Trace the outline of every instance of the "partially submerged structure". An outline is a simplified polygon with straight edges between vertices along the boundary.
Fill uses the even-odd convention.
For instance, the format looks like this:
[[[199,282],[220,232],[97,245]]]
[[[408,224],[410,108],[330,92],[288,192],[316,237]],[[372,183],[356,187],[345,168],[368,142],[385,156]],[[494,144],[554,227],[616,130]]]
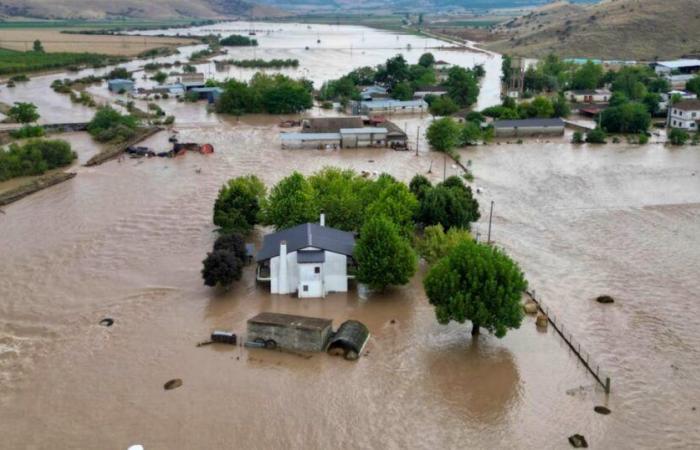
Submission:
[[[576,103],[583,103],[587,104],[596,103],[608,103],[613,92],[607,89],[592,89],[590,90],[577,90],[567,91],[565,94],[569,101]]]
[[[134,91],[134,81],[130,79],[111,79],[107,80],[108,90],[115,93],[126,93]]]
[[[545,119],[535,118],[534,119],[514,120],[500,120],[493,122],[495,137],[510,137],[543,136],[564,135],[565,122],[560,118],[549,118]]]
[[[256,256],[258,281],[270,282],[270,289],[273,294],[287,294],[298,293],[299,298],[321,298],[332,292],[348,292],[349,268],[355,265],[353,257],[355,242],[355,234],[324,226],[325,218],[322,213],[320,224],[308,223],[266,235],[263,240],[262,247]]]
[[[282,148],[291,149],[324,149],[372,147],[390,147],[395,148],[406,147],[407,135],[396,125],[383,119],[379,121],[373,121],[368,118],[364,119],[358,115],[349,117],[337,117],[304,119],[301,132],[291,133],[280,133],[280,137]]]
[[[670,108],[668,120],[668,126],[691,131],[697,131],[700,127],[700,100],[696,99],[692,100],[684,100],[672,105]]]
[[[328,319],[309,317],[277,313],[263,312],[247,321],[247,340],[269,349],[281,348],[291,350],[314,352],[324,351],[332,334],[332,320]]]
[[[390,99],[384,100],[362,101],[351,103],[352,114],[366,115],[381,114],[417,114],[425,112],[428,108],[428,104],[423,99],[403,101]]]
[[[362,352],[369,338],[370,333],[367,327],[361,322],[353,320],[348,320],[341,325],[331,339],[328,345],[328,352],[331,354],[341,355],[350,360],[356,360]]]
[[[700,72],[700,59],[677,59],[679,60],[660,61],[650,64],[656,73],[665,77],[675,86],[682,86]]]
[[[435,96],[439,97],[447,94],[447,88],[440,86],[420,86],[415,90],[413,95],[414,99],[424,99],[427,95]]]

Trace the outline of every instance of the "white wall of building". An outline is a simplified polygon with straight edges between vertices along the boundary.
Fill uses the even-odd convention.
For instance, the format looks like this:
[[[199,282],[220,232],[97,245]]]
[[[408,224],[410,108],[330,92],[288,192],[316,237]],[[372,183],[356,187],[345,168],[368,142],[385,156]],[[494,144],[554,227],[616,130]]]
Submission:
[[[693,131],[698,129],[697,122],[700,118],[700,110],[692,111],[687,111],[674,108],[671,108],[671,113],[669,119],[669,125],[673,128],[679,128]]]
[[[322,297],[331,292],[347,292],[348,288],[347,269],[347,257],[341,254],[325,251],[325,263],[310,263],[298,264],[297,259],[297,251],[286,254],[286,287],[283,282],[284,277],[280,277],[280,255],[270,259],[270,286],[272,294],[287,294],[299,291],[299,297]],[[321,289],[317,291],[314,281],[319,278],[315,273],[315,267],[320,267]],[[309,290],[305,293],[300,290],[300,280],[309,281]],[[319,250],[311,246],[301,250]],[[319,295],[311,295],[318,292]]]

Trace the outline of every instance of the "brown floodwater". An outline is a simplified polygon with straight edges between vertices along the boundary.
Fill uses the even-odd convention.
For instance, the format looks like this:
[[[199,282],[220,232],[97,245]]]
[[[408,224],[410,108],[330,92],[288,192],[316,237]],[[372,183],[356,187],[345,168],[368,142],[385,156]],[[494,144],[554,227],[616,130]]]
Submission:
[[[255,173],[270,185],[295,170],[308,174],[327,165],[389,173],[407,182],[416,173],[427,173],[434,182],[458,170],[428,149],[421,136],[420,154],[385,150],[281,151],[276,117],[223,118],[202,112],[203,105],[172,104],[186,116],[177,127],[182,141],[212,142],[217,152],[210,156],[190,154],[180,158],[112,161],[97,167],[77,167],[78,177],[7,206],[0,224],[0,448],[47,448],[124,449],[140,442],[146,449],[237,448],[568,448],[567,436],[581,432],[593,448],[692,448],[700,438],[700,376],[700,307],[694,298],[700,287],[700,155],[694,147],[671,149],[658,145],[572,146],[562,141],[486,146],[463,151],[463,159],[473,162],[483,219],[474,227],[484,237],[489,202],[495,201],[493,239],[519,261],[533,286],[612,378],[614,391],[607,397],[553,330],[538,332],[531,317],[501,340],[486,334],[473,341],[466,325],[439,326],[420,286],[425,266],[410,284],[360,302],[354,290],[319,300],[270,295],[266,286],[255,283],[252,266],[229,292],[204,287],[200,275],[201,261],[213,243],[212,205],[220,185],[233,176]],[[217,328],[245,335],[245,321],[262,310],[333,318],[336,326],[349,317],[366,322],[372,334],[365,357],[354,363],[322,354],[304,355],[219,346],[195,347]],[[412,138],[430,123],[427,117],[396,118]],[[83,162],[95,149],[83,133],[69,135]],[[166,132],[145,142],[155,149],[168,148]],[[616,304],[602,306],[591,300],[602,292],[615,296]],[[37,89],[47,104],[62,104],[59,94]],[[172,378],[182,378],[183,386],[167,392],[162,385]],[[607,417],[592,412],[595,405],[607,405],[613,412]],[[98,325],[105,316],[115,319],[111,328]]]

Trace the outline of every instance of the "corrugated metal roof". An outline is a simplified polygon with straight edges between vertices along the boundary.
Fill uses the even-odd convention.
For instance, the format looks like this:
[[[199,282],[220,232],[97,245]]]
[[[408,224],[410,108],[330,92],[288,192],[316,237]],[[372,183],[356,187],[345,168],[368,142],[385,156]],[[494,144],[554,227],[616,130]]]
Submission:
[[[340,135],[349,134],[358,134],[379,133],[386,133],[389,131],[385,128],[373,127],[365,127],[363,128],[344,128],[340,130]]]
[[[299,133],[296,132],[292,133],[280,133],[280,139],[283,141],[300,141],[323,140],[340,140],[341,138],[340,133]]]
[[[673,69],[700,66],[700,59],[680,59],[679,60],[663,61],[659,61],[655,64],[662,66]]]
[[[500,120],[494,122],[494,128],[516,128],[539,127],[564,127],[564,121],[560,118],[532,118],[534,119],[514,120]]]
[[[325,250],[312,250],[310,251],[297,251],[297,263],[321,263],[325,262]]]
[[[106,81],[109,84],[134,84],[134,81],[129,79],[111,79]]]
[[[281,241],[286,241],[288,253],[309,247],[330,251],[348,256],[352,256],[355,245],[355,239],[353,233],[347,232],[329,227],[321,226],[319,224],[307,223],[294,227],[269,234],[264,237],[262,247],[256,256],[256,261],[263,261],[279,255],[280,245]]]
[[[426,107],[427,103],[422,100],[411,100],[407,101],[391,100],[376,100],[372,101],[366,101],[360,102],[362,106],[382,108],[383,107]]]
[[[194,88],[190,90],[193,92],[199,93],[210,92],[215,92],[222,93],[225,91],[221,88],[217,87],[197,87],[199,88]]]

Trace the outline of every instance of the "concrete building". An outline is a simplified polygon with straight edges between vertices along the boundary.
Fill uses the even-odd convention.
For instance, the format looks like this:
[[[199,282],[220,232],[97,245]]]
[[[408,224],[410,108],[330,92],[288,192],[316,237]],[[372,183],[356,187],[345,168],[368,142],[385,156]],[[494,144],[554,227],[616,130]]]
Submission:
[[[673,90],[666,93],[660,94],[661,100],[659,103],[659,107],[661,111],[667,111],[669,100],[676,96],[680,97],[681,100],[690,100],[697,99],[697,94],[688,91],[678,90]]]
[[[353,256],[355,245],[354,234],[324,226],[325,219],[323,213],[319,224],[307,223],[266,235],[261,249],[256,256],[258,281],[270,281],[270,289],[273,294],[289,294],[298,293],[299,298],[321,298],[332,292],[348,292],[348,266],[354,264]]]
[[[351,106],[353,114],[371,115],[374,114],[414,114],[426,112],[428,108],[427,104],[423,99],[416,100],[402,101],[390,99],[391,100],[378,100],[368,101],[352,102]]]
[[[359,128],[341,129],[340,132],[342,144],[342,148],[348,148],[371,147],[375,146],[380,147],[385,147],[387,144],[387,137],[388,131],[386,128],[372,127]]]
[[[312,352],[320,352],[325,350],[332,335],[332,320],[327,319],[266,312],[262,312],[247,321],[247,341],[261,344],[270,349],[280,348],[285,349]]]
[[[280,133],[281,147],[284,149],[319,149],[338,148],[341,146],[342,138],[340,133],[316,133],[294,132],[290,132],[288,133]]]
[[[343,128],[360,128],[364,126],[363,118],[359,116],[354,116],[350,117],[328,117],[310,118],[302,120],[302,132],[307,133],[338,133]]]
[[[569,101],[576,103],[608,103],[612,95],[611,91],[604,89],[596,89],[592,90],[577,90],[567,91],[565,94]]]
[[[671,106],[669,111],[668,124],[671,128],[678,128],[691,131],[696,131],[699,129],[700,121],[700,100],[695,99],[693,100],[685,100],[677,103]]]
[[[349,117],[332,117],[303,119],[302,124],[302,131],[298,133],[280,133],[282,148],[293,149],[313,149],[375,147],[391,147],[397,149],[404,148],[408,137],[397,125],[382,118],[374,120],[357,116]]]
[[[438,96],[442,96],[447,94],[447,88],[440,86],[422,86],[417,88],[414,92],[414,99],[423,99],[429,95]]]
[[[561,118],[549,118],[545,119],[535,118],[534,119],[514,120],[499,120],[494,122],[494,131],[496,137],[514,137],[563,135],[565,124]]]
[[[665,77],[675,86],[679,85],[683,85],[697,74],[700,73],[700,59],[678,59],[680,60],[664,61],[660,61],[650,64],[656,73]]]
[[[129,79],[110,79],[112,80],[107,80],[108,90],[112,92],[117,93],[133,92],[134,88],[134,81]]]

